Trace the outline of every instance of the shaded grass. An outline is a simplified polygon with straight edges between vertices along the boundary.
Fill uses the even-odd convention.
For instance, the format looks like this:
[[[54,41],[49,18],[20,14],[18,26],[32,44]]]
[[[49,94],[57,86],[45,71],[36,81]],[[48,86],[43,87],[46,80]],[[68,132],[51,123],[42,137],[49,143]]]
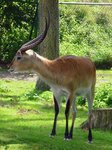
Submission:
[[[46,150],[51,149],[56,150],[61,149],[59,150],[64,149],[68,150],[73,148],[81,149],[90,149],[90,148],[94,150],[95,148],[97,149],[101,148],[104,150],[110,150],[111,146],[110,147],[111,139],[111,134],[108,132],[94,131],[94,143],[91,145],[90,145],[86,142],[87,134],[88,133],[85,133],[78,128],[75,129],[74,135],[74,139],[72,141],[66,142],[68,141],[63,141],[63,137],[64,127],[60,125],[60,121],[57,123],[59,124],[58,129],[58,134],[56,138],[54,139],[49,138],[48,136],[49,132],[51,129],[51,124],[52,124],[50,120],[46,120],[46,118],[43,120],[37,118],[39,117],[35,117],[29,118],[31,117],[26,118],[22,117],[24,118],[20,118],[10,119],[4,122],[2,122],[4,127],[0,130],[1,134],[1,143],[4,148],[8,147],[12,149],[15,147],[15,149],[19,149],[20,147],[23,149],[44,149]],[[103,135],[103,139],[102,137]]]
[[[64,116],[61,112],[58,122],[57,135],[54,139],[48,137],[52,127],[52,122],[53,114],[52,110],[47,109],[45,113],[41,108],[41,113],[37,114],[32,114],[34,113],[28,114],[18,114],[16,109],[6,108],[2,108],[1,110],[2,114],[0,113],[0,141],[1,146],[2,144],[2,149],[12,149],[10,150],[17,149],[27,149],[38,150],[36,149],[55,150],[64,150],[75,149],[84,150],[82,149],[88,150],[90,149],[95,150],[100,148],[103,150],[111,150],[111,142],[112,138],[111,136],[111,132],[96,130],[93,131],[94,140],[93,144],[89,145],[86,140],[87,138],[87,132],[82,131],[79,127],[79,123],[81,123],[83,119],[86,119],[83,117],[85,112],[80,110],[78,114],[79,114],[76,121],[76,127],[74,131],[74,138],[73,140],[68,142],[63,140],[64,127],[65,123]],[[82,115],[82,118],[78,117]]]

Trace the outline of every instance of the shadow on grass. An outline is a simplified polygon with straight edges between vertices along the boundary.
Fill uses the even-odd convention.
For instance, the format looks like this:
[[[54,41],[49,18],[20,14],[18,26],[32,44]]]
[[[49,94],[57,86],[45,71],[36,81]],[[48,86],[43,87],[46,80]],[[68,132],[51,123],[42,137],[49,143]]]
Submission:
[[[8,107],[6,106],[10,107],[14,106],[18,104],[19,100],[20,97],[15,95],[10,95],[0,94],[0,99],[1,97],[0,102],[0,106],[2,107],[6,107],[4,106]]]
[[[106,137],[106,133],[102,132],[100,132],[93,130],[94,139],[94,143],[91,145],[87,143],[87,132],[85,132],[78,128],[75,128],[74,132],[74,136],[73,140],[69,141],[65,141],[63,140],[64,134],[64,127],[59,126],[57,132],[57,136],[54,138],[53,139],[48,136],[52,128],[48,122],[46,122],[43,124],[42,125],[38,124],[35,127],[35,124],[30,125],[26,124],[22,123],[24,124],[19,125],[19,124],[14,125],[15,123],[13,122],[11,126],[5,125],[4,127],[0,128],[0,145],[4,146],[5,147],[9,145],[20,145],[24,147],[25,144],[26,149],[37,150],[70,150],[74,149],[81,150],[85,149],[86,150],[90,150],[88,149],[94,150],[102,148],[104,150],[111,150],[111,140],[110,138],[111,136],[108,132]],[[22,121],[24,122],[24,120]],[[13,150],[13,147],[12,148]]]
[[[20,125],[18,118],[16,121],[12,120],[12,124],[11,121],[7,121],[7,123],[2,122],[0,123],[5,125],[1,128],[0,129],[0,143],[1,145],[14,144],[22,144],[27,143],[25,144],[36,143],[42,143],[46,141],[52,140],[49,136],[50,133],[52,128],[51,123],[49,123],[50,120],[47,121],[43,123],[39,124],[38,125],[38,120],[36,120],[36,125],[34,122],[34,125],[28,125],[28,122],[29,121],[24,119],[22,124]],[[57,133],[56,142],[58,138],[63,140],[64,136],[65,125],[63,126],[57,126],[58,130],[57,131],[58,135]],[[77,131],[82,129],[77,128],[76,127],[74,133],[77,133],[76,135],[75,136],[78,134],[77,132]],[[34,121],[35,120],[30,119],[32,120],[28,120],[30,121]],[[80,138],[80,135],[79,136]]]
[[[111,140],[112,139],[110,134],[105,132],[103,132],[103,137],[102,135],[102,131],[101,133],[97,131],[98,132],[93,131],[93,133],[96,144],[88,145],[87,142],[87,132],[83,132],[79,127],[74,129],[74,138],[73,140],[68,142],[63,140],[65,127],[65,118],[61,111],[61,113],[58,120],[59,121],[57,127],[57,136],[53,139],[49,138],[49,133],[51,132],[53,121],[53,113],[49,114],[50,110],[44,110],[47,112],[43,112],[39,114],[35,114],[35,115],[31,113],[31,117],[30,115],[21,115],[17,113],[15,112],[17,111],[12,112],[12,115],[5,112],[0,114],[0,145],[2,145],[6,150],[6,148],[11,146],[11,148],[8,148],[12,150],[17,148],[17,146],[22,146],[22,150],[49,150],[69,150],[73,149],[82,150],[90,150],[88,149],[94,150],[102,148],[104,150],[110,150]],[[84,116],[82,111],[79,111],[79,116],[76,120],[81,118],[81,122]],[[15,148],[13,147],[15,144]],[[19,150],[21,149],[19,148],[17,149]],[[40,107],[42,106],[37,106]],[[10,107],[8,110],[9,111]]]

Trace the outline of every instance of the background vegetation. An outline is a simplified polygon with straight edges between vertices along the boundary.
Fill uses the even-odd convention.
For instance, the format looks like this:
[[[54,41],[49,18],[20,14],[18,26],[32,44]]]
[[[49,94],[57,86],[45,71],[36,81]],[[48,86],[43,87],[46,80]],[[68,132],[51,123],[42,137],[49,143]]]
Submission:
[[[60,55],[68,55],[70,54],[87,56],[91,58],[95,63],[98,68],[111,68],[112,66],[112,11],[112,7],[102,6],[74,6],[60,5]],[[29,1],[24,0],[24,1],[11,0],[9,1],[5,0],[0,3],[2,9],[0,11],[2,15],[1,16],[0,27],[1,25],[1,33],[0,46],[1,44],[0,51],[0,62],[5,63],[9,63],[18,49],[19,49],[21,45],[27,41],[35,36],[37,32],[38,22],[37,13],[36,15],[37,0]],[[97,2],[111,2],[111,0],[92,0],[90,1]],[[66,0],[69,1],[71,0]],[[32,33],[33,30],[33,35]]]
[[[31,37],[35,35],[32,31],[34,28],[34,32],[36,30],[37,26],[37,18],[38,20],[36,13],[36,8],[38,4],[38,1],[36,0],[28,0],[30,1],[24,0],[18,0],[20,1],[14,0],[5,0],[0,2],[0,8],[1,6],[0,13],[1,14],[0,21],[1,36],[0,41],[0,63],[9,63],[15,54],[22,44],[29,40]]]
[[[97,67],[104,68],[111,68],[112,66],[112,11],[111,7],[103,6],[89,6],[61,5],[60,17],[61,17],[60,21],[61,21],[60,39],[61,43],[60,53],[63,55],[72,54],[90,57],[95,63]]]

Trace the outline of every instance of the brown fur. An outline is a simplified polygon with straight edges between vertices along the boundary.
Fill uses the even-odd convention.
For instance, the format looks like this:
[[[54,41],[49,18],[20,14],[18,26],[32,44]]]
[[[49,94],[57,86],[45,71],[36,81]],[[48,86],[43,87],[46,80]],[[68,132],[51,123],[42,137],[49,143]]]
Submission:
[[[15,59],[12,65],[13,70],[14,69],[16,69],[19,71],[33,70],[42,76],[45,80],[49,80],[51,83],[56,84],[60,86],[66,87],[67,89],[71,91],[80,86],[85,87],[83,86],[87,86],[90,84],[95,84],[96,75],[95,74],[95,66],[91,61],[90,59],[84,57],[68,56],[64,56],[51,61],[39,55],[32,51],[32,55],[28,54],[30,53],[26,53],[21,57],[23,57],[22,60],[17,61],[15,57]],[[19,56],[14,56],[17,57]]]

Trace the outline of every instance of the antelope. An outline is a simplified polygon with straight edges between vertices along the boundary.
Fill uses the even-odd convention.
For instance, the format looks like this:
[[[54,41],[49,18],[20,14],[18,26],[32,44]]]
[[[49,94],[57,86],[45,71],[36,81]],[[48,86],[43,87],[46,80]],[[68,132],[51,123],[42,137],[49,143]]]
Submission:
[[[65,140],[69,140],[73,138],[73,130],[77,112],[76,109],[76,97],[80,95],[87,99],[88,105],[88,140],[90,144],[92,141],[92,134],[91,117],[92,107],[94,98],[94,94],[96,78],[96,71],[94,63],[88,58],[84,57],[80,57],[71,55],[60,57],[53,60],[50,60],[41,56],[32,50],[31,48],[35,47],[35,46],[40,44],[45,38],[47,34],[50,25],[50,21],[49,17],[45,19],[45,28],[43,32],[38,36],[34,39],[28,42],[21,46],[21,47],[17,52],[11,64],[10,65],[10,70],[13,71],[35,71],[40,78],[42,80],[48,84],[50,86],[53,93],[54,101],[54,106],[55,114],[54,118],[53,127],[50,135],[52,136],[52,137],[56,135],[56,131],[57,119],[59,113],[60,107],[60,101],[61,96],[65,96],[66,100],[65,116],[66,122],[64,138]],[[69,119],[70,110],[72,107],[72,122],[70,130],[68,125]]]

